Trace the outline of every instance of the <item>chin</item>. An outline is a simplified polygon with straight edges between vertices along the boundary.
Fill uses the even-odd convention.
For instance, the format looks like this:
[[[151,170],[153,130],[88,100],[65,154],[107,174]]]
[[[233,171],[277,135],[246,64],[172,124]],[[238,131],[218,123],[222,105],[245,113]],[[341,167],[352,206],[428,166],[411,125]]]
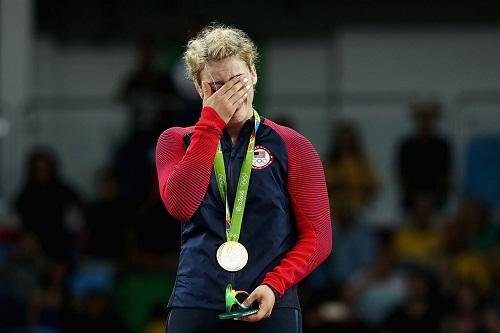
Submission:
[[[230,125],[235,125],[239,124],[244,123],[245,119],[244,117],[237,117],[233,116],[228,123]]]
[[[244,122],[252,116],[253,112],[245,112],[245,108],[241,107],[237,109],[230,120],[229,123],[234,124],[236,124]]]

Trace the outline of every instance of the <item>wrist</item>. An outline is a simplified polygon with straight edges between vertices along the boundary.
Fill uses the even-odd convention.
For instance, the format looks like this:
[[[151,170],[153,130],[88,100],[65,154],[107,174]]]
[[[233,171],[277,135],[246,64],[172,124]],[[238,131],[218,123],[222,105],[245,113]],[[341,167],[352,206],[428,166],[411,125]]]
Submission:
[[[200,118],[199,123],[201,122],[209,124],[213,127],[221,131],[225,128],[226,124],[226,122],[213,107],[209,106],[203,106]]]
[[[272,292],[274,295],[275,299],[275,303],[279,302],[280,296],[279,292],[270,285],[268,284],[263,284],[263,286],[265,286],[269,288]]]

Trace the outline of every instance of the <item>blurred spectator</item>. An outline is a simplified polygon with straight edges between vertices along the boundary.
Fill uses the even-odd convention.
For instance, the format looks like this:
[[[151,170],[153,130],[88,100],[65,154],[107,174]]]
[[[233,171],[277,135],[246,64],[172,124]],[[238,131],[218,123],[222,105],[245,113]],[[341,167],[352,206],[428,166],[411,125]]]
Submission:
[[[350,277],[354,275],[362,269],[366,268],[372,264],[376,256],[378,243],[377,236],[374,232],[371,227],[359,220],[348,207],[339,207],[334,213],[335,219],[333,239],[334,239],[335,249],[328,261],[333,280],[338,285],[343,283]]]
[[[170,273],[156,269],[152,270],[137,267],[134,271],[127,271],[122,273],[116,280],[113,296],[121,317],[131,332],[142,332],[151,320],[151,315],[158,304],[166,304],[171,294],[175,278]]]
[[[442,320],[441,329],[441,333],[474,333],[482,331],[482,310],[481,297],[478,289],[474,285],[466,283],[462,283],[458,288],[454,298],[452,300],[451,308]]]
[[[37,236],[44,251],[50,258],[68,259],[73,255],[69,223],[72,216],[79,208],[79,198],[75,191],[60,178],[55,157],[46,150],[36,149],[29,156],[27,168],[27,179],[15,203],[16,209],[20,216],[23,227],[32,232]]]
[[[116,269],[112,263],[101,261],[89,261],[80,264],[75,272],[70,276],[70,289],[71,295],[75,301],[80,302],[90,293],[93,292],[98,291],[102,293],[108,293],[112,292]]]
[[[419,269],[415,269],[408,275],[408,295],[405,303],[397,307],[388,318],[384,326],[383,333],[400,333],[423,332],[439,332],[440,321],[443,310],[443,303],[439,298],[439,294],[431,282],[431,278],[427,272]]]
[[[313,272],[301,283],[300,297],[305,308],[310,305],[314,307],[319,303],[337,298],[342,285],[352,276],[369,266],[373,263],[377,252],[378,242],[378,237],[373,227],[354,214],[354,211],[349,207],[339,206],[333,213],[335,222],[332,226],[333,238],[335,249],[329,257]]]
[[[39,287],[31,294],[28,312],[28,323],[32,326],[39,326],[47,328],[52,328],[59,331],[63,314],[67,305],[67,266],[62,262],[52,262],[47,264]]]
[[[157,49],[151,40],[144,40],[138,48],[134,67],[127,75],[119,92],[119,98],[127,104],[131,110],[132,115],[131,120],[132,132],[137,133],[144,133],[152,138],[156,139],[161,131],[172,126],[174,121],[174,113],[179,107],[179,98],[170,75],[159,70],[157,58]]]
[[[495,306],[494,304],[488,304],[483,313],[483,328],[485,333],[499,333],[500,331],[500,309],[498,305]]]
[[[329,159],[325,166],[325,174],[330,197],[331,206],[334,212],[337,206],[348,207],[357,212],[365,208],[370,202],[377,190],[377,181],[373,170],[367,157],[364,152],[359,134],[356,128],[350,124],[339,124],[335,130],[335,140],[330,153]]]
[[[434,259],[442,250],[442,245],[441,230],[433,223],[433,207],[431,202],[425,198],[421,198],[413,201],[412,213],[410,217],[410,222],[399,229],[395,231],[393,243],[395,252],[400,262],[412,264],[431,265]]]
[[[465,237],[469,247],[474,250],[483,253],[490,252],[499,241],[500,239],[500,234],[499,225],[491,221],[485,206],[478,201],[472,198],[466,198],[463,202],[456,216],[456,223],[458,224],[458,228]]]
[[[130,202],[131,206],[134,210],[140,202],[146,198],[149,192],[149,181],[152,170],[154,170],[154,160],[155,142],[149,135],[142,133],[132,133],[118,148],[115,154],[112,167],[116,174],[120,196]]]
[[[18,230],[12,227],[2,225],[2,221],[0,218],[0,270],[4,265],[12,249],[13,244],[15,243],[16,239],[19,235],[18,234]],[[1,287],[0,290],[1,293]]]
[[[141,201],[148,195],[150,170],[154,170],[154,151],[157,139],[163,130],[176,125],[175,114],[179,112],[182,104],[169,73],[164,73],[158,69],[157,51],[152,42],[146,40],[139,46],[134,67],[127,76],[119,92],[119,97],[131,110],[130,126],[131,126],[130,134],[117,150],[115,158],[114,165],[119,186],[120,193],[129,199]]]
[[[363,333],[374,332],[375,330],[359,319],[356,308],[357,297],[351,288],[343,288],[340,290],[338,302],[334,301],[325,302],[317,305],[316,307],[309,311],[308,311],[304,321],[304,332],[325,333],[335,332],[348,333]]]
[[[131,224],[133,212],[128,202],[119,195],[118,184],[115,175],[110,169],[101,175],[99,181],[99,199],[87,207],[86,212],[85,236],[86,244],[84,253],[92,259],[104,260],[117,263],[123,259],[127,237]]]
[[[402,140],[397,153],[397,166],[400,188],[401,186],[403,208],[407,211],[411,208],[411,203],[415,198],[424,197],[430,197],[435,209],[441,209],[445,204],[448,198],[451,183],[452,167],[452,154],[449,142],[438,133],[436,129],[436,124],[439,117],[440,107],[436,102],[428,101],[421,101],[413,106],[412,114],[416,129],[415,133]]]
[[[335,222],[332,226],[333,238],[335,249],[329,257],[313,272],[301,283],[300,296],[304,309],[310,305],[314,308],[321,302],[336,299],[342,286],[349,278],[372,264],[376,255],[378,244],[378,238],[373,228],[359,217],[354,215],[352,208],[339,206],[333,213]]]
[[[489,253],[488,260],[488,264],[491,270],[492,280],[492,284],[493,288],[491,292],[492,297],[498,304],[500,310],[500,244],[497,244],[495,248]]]
[[[111,306],[109,296],[105,293],[96,291],[88,294],[85,300],[81,311],[76,311],[73,315],[68,318],[64,324],[62,332],[80,333],[99,332],[111,332],[124,333],[129,332],[118,315],[116,315]]]
[[[135,243],[139,255],[143,265],[168,270],[174,277],[177,268],[181,229],[181,223],[170,216],[163,203],[159,194],[158,183],[156,173],[152,173],[150,180],[150,190],[148,195],[143,202],[141,202],[135,214],[135,219],[133,223],[133,231]]]
[[[44,267],[45,259],[37,239],[32,233],[26,232],[22,232],[14,244],[7,258],[4,266],[0,268],[0,283],[5,290],[0,295],[0,331],[8,331],[9,328],[25,326],[28,315],[28,301],[34,291],[38,289]]]
[[[9,295],[19,302],[24,302],[29,299],[30,295],[38,286],[44,266],[45,260],[36,237],[29,232],[21,233],[8,258],[2,273],[2,279],[6,282]]]
[[[464,192],[473,197],[489,208],[494,208],[500,205],[500,167],[500,136],[494,132],[490,134],[477,134],[470,139],[465,150],[464,165]]]
[[[162,333],[166,332],[166,309],[163,304],[159,304],[154,308],[150,323],[147,324],[143,331],[143,333]]]
[[[492,285],[490,267],[489,269],[486,257],[482,254],[464,247],[464,249],[456,252],[453,258],[454,271],[456,279],[460,279],[477,285],[483,292],[487,292],[491,290]]]
[[[362,321],[375,328],[379,327],[393,310],[404,301],[407,291],[405,275],[396,268],[394,255],[390,246],[384,245],[378,252],[375,262],[373,264],[349,279],[346,286],[347,292],[353,297],[357,314]]]
[[[490,235],[484,235],[483,242],[477,236],[481,234],[476,231],[481,230],[482,218],[474,213],[472,208],[475,204],[466,200],[454,218],[444,226],[443,239],[447,258],[450,271],[455,280],[465,281],[473,284],[481,289],[481,291],[486,292],[490,290],[492,286],[492,278],[490,268],[488,264],[488,255],[484,251],[485,244],[488,244]],[[464,213],[469,209],[469,213]]]

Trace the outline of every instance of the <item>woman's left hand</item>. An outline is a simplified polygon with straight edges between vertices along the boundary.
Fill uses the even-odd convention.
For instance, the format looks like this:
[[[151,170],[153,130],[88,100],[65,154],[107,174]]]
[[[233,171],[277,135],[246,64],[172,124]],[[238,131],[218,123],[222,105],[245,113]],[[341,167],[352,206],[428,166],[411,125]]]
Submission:
[[[271,314],[275,303],[275,296],[273,292],[269,286],[265,285],[260,285],[255,289],[243,303],[244,306],[250,307],[253,302],[257,302],[259,305],[259,311],[252,315],[245,317],[239,318],[239,320],[250,322],[254,322],[259,321],[264,318],[268,318]]]

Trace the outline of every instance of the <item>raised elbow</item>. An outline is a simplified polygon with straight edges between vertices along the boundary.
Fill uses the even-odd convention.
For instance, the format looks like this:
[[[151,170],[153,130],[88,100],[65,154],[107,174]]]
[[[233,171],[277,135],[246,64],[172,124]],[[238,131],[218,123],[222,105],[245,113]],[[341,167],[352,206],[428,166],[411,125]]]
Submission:
[[[172,199],[174,200],[169,200],[165,203],[168,211],[172,217],[173,217],[177,220],[182,221],[186,221],[190,219],[194,213],[194,212],[190,211],[178,200]]]
[[[179,221],[186,221],[190,219],[194,213],[194,211],[190,210],[181,199],[182,196],[177,194],[168,194],[166,190],[166,186],[163,186],[160,195],[165,206],[170,215],[174,218]]]

